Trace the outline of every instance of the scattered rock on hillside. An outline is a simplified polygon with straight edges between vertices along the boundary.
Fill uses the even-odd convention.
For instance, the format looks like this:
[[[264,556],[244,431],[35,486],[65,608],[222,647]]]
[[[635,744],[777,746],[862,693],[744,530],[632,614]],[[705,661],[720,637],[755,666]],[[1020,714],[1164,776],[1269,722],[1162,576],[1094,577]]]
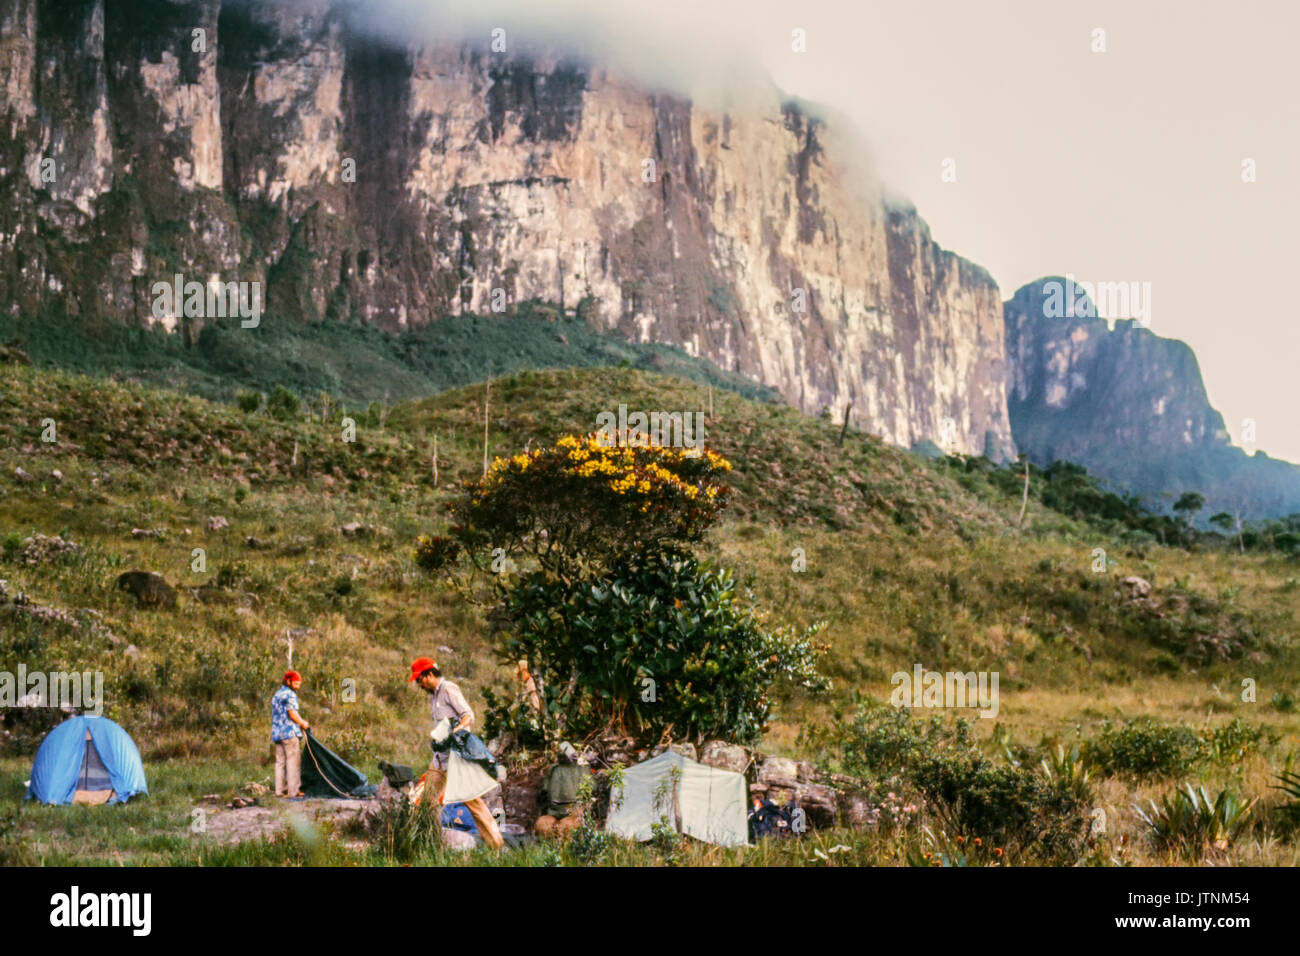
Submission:
[[[173,609],[176,604],[176,592],[159,573],[133,570],[119,576],[116,583],[117,587],[127,591],[135,597],[140,605]]]
[[[48,561],[80,554],[82,549],[73,541],[64,539],[60,536],[47,536],[38,533],[23,540],[19,559],[22,564],[32,566]]]
[[[206,605],[237,605],[241,607],[252,607],[256,599],[254,595],[246,592],[221,588],[210,582],[195,588],[190,589],[195,599]]]
[[[1152,586],[1147,580],[1136,576],[1128,576],[1121,581],[1122,597],[1125,603],[1132,603],[1149,599],[1152,591]]]
[[[165,536],[165,529],[147,529],[133,528],[130,533],[132,538],[139,539],[163,539]]]
[[[15,479],[19,482],[24,484],[34,482],[36,478],[20,466],[17,466],[14,471]]]
[[[206,528],[209,532],[213,532],[225,529],[229,527],[229,521],[225,517],[219,516],[211,516],[206,519]]]
[[[383,526],[363,524],[355,521],[342,524],[338,529],[339,533],[345,536],[358,537],[378,537],[390,534],[390,530]]]
[[[64,480],[64,475],[59,469],[55,469],[50,472],[49,478],[57,485],[61,485]]]

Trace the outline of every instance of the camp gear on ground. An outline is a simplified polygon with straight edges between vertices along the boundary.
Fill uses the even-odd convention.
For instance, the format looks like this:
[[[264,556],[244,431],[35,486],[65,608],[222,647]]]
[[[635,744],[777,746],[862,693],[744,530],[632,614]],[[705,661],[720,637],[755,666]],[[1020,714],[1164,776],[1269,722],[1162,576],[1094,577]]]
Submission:
[[[783,817],[782,809],[770,800],[765,799],[756,807],[752,809],[748,817],[749,834],[755,839],[778,834],[786,822]]]
[[[700,840],[724,846],[739,846],[747,843],[745,778],[741,774],[706,766],[672,751],[665,752],[626,770],[621,791],[621,805],[617,805],[620,794],[614,795],[606,829],[624,837],[644,842],[653,838],[652,826],[666,817],[671,825],[680,818],[682,832]]]
[[[26,796],[47,804],[69,805],[75,802],[95,805],[124,802],[136,795],[148,793],[143,766],[137,747],[125,730],[108,718],[84,715],[70,718],[53,729],[42,742],[35,758]]]
[[[415,682],[423,672],[435,669],[437,665],[433,659],[426,657],[419,657],[411,663],[411,675],[407,683]]]
[[[547,814],[558,820],[567,817],[572,811],[578,800],[579,791],[583,781],[591,774],[589,768],[575,763],[559,763],[552,767],[547,776],[539,794]]]
[[[480,837],[492,847],[499,849],[503,846],[504,840],[484,801],[479,797],[461,800],[453,798],[449,799],[445,794],[454,793],[447,773],[431,767],[425,776],[425,783],[422,793],[427,793],[431,799],[445,804],[463,802],[475,822]],[[451,765],[455,766],[459,759],[456,755],[451,754]]]
[[[444,827],[466,831],[477,835],[479,831],[467,806],[463,802],[444,805],[441,815],[441,823]]]
[[[327,748],[309,730],[305,732],[304,746],[305,754],[302,763],[302,791],[310,797],[362,798],[373,796],[377,791],[377,786],[369,783],[366,776]]]
[[[415,771],[412,767],[405,765],[395,765],[381,760],[378,765],[381,772],[390,786],[395,790],[400,790],[416,779]]]

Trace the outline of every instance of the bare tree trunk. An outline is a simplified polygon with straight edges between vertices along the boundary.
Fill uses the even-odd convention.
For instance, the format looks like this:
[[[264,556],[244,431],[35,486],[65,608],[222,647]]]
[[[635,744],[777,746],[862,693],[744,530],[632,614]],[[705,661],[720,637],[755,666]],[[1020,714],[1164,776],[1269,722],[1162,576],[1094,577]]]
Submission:
[[[483,456],[483,477],[486,478],[488,471],[488,436],[490,408],[490,379],[486,384],[485,398],[484,417]]]
[[[842,446],[846,431],[850,421],[851,413],[853,407],[853,403],[849,402],[846,407],[844,418],[842,426],[837,443],[838,446]]]
[[[1025,464],[1024,489],[1023,488],[1022,504],[1018,519],[1018,530],[1022,527],[1027,505],[1030,477],[1029,460],[1026,455]]]
[[[439,477],[438,470],[438,435],[435,433],[433,441],[433,447],[432,464],[434,487],[438,486]]]

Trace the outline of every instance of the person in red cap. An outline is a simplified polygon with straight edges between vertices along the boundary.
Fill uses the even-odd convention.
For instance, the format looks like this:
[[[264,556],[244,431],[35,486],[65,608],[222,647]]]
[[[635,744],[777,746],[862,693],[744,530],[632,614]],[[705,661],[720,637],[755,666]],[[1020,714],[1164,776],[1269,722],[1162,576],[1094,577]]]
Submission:
[[[452,732],[469,729],[475,717],[459,687],[442,676],[435,660],[427,657],[421,657],[412,662],[409,683],[416,683],[430,695],[432,720],[435,726],[444,718],[450,718]],[[505,843],[496,824],[482,797],[464,802],[475,822],[479,833],[485,842],[499,850]],[[435,750],[425,779],[425,793],[434,795],[441,805],[447,777],[448,754]]]
[[[311,725],[299,715],[300,704],[296,692],[302,683],[301,675],[290,669],[284,675],[282,685],[273,696],[271,704],[272,739],[275,751],[275,795],[290,797],[302,797],[300,741],[303,732]]]

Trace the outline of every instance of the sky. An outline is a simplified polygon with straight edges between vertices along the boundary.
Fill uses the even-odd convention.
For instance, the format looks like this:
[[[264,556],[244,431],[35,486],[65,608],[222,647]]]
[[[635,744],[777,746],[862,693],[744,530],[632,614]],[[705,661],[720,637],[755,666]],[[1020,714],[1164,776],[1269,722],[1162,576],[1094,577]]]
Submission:
[[[889,3],[834,0],[545,0],[475,0],[476,22],[454,26],[478,32],[495,23],[507,24],[511,37],[529,36],[609,57],[628,70],[702,98],[737,74],[761,67],[789,94],[825,104],[854,123],[884,181],[914,203],[939,243],[989,270],[1008,299],[1019,286],[1044,276],[1071,274],[1081,281],[1149,284],[1147,325],[1158,335],[1186,340],[1197,354],[1210,396],[1237,444],[1300,463],[1300,306],[1286,290],[1300,258],[1300,125],[1297,119],[1300,59],[1291,45],[1300,25],[1300,3],[1252,0],[1175,2],[1160,0],[901,0]],[[441,0],[361,0],[404,42],[451,29],[446,12],[466,7]],[[1255,423],[1255,443],[1242,442],[1245,419]],[[1245,162],[1253,162],[1254,182],[1242,181]],[[794,30],[803,30],[803,51],[795,51]]]

